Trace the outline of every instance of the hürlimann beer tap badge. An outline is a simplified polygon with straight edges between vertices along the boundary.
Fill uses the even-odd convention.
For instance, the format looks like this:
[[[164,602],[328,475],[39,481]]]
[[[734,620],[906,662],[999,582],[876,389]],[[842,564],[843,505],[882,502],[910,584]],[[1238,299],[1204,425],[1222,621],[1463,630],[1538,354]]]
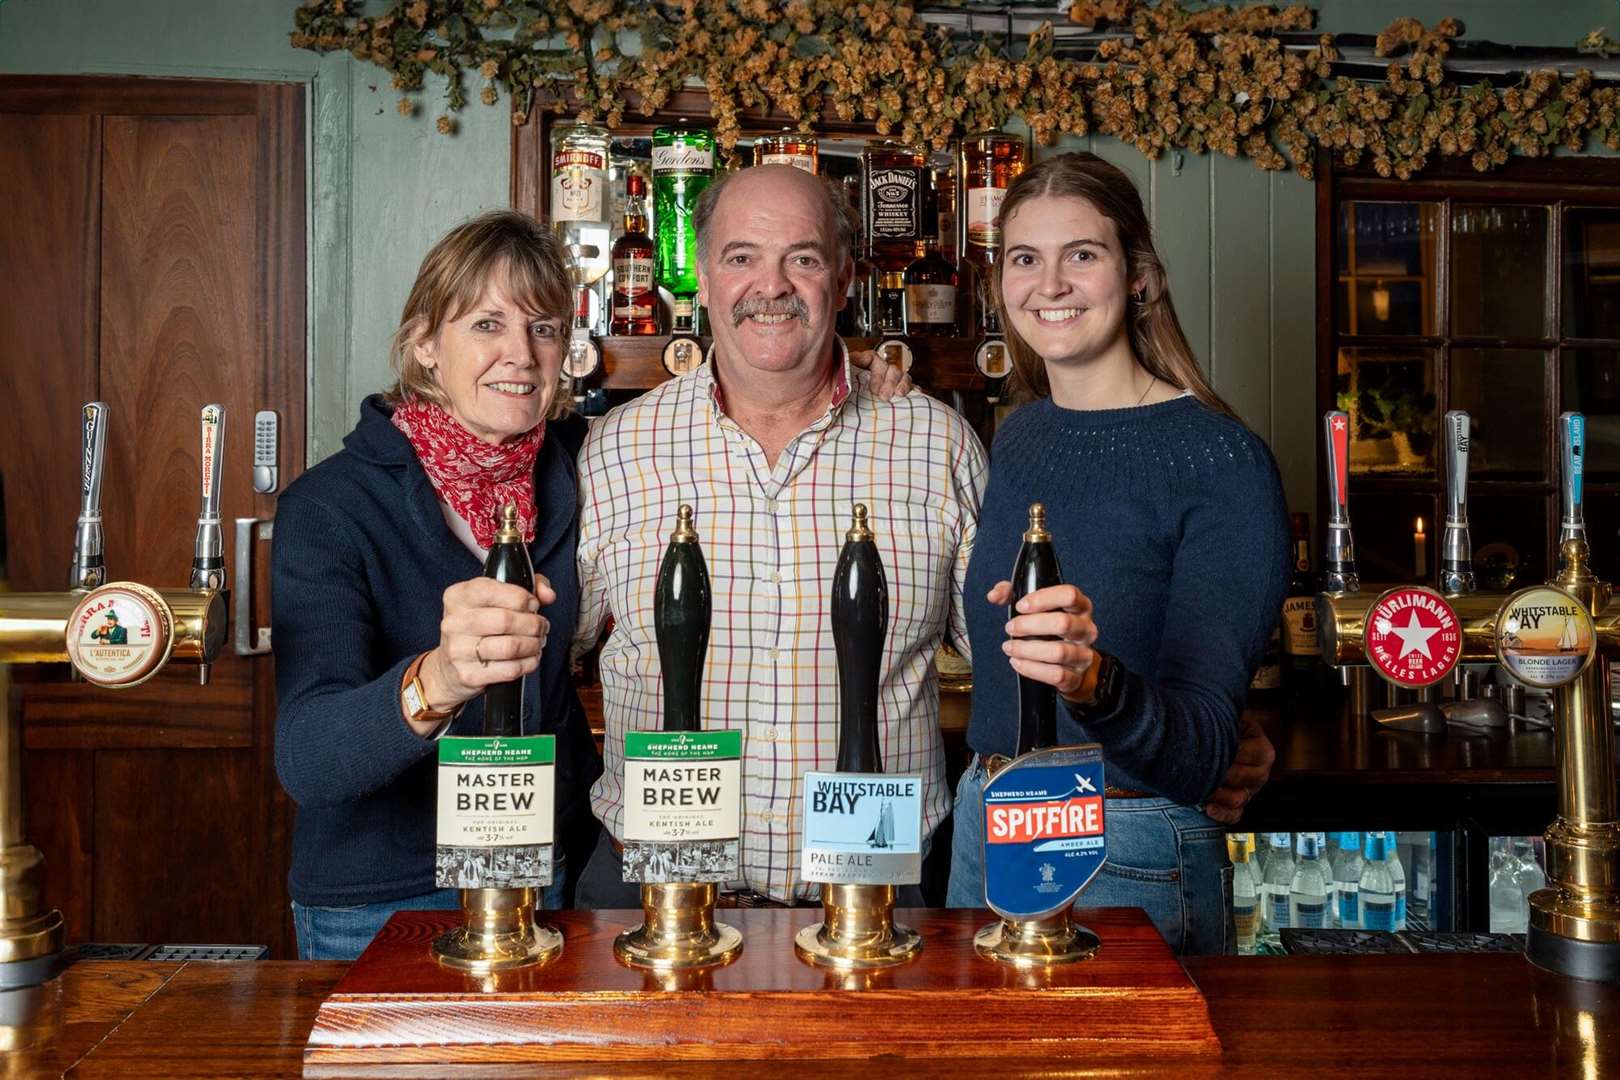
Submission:
[[[1456,613],[1438,591],[1420,586],[1403,586],[1388,590],[1375,601],[1368,613],[1364,633],[1365,652],[1370,663],[1387,680],[1405,688],[1421,688],[1435,684],[1450,674],[1460,658],[1462,643],[1461,629]]]
[[[921,883],[921,855],[922,777],[900,774],[837,772],[806,772],[804,783],[804,823],[801,877],[804,881],[840,884],[904,885]]]
[[[1496,625],[1496,646],[1500,661],[1514,678],[1532,687],[1550,689],[1567,684],[1580,675],[1592,661],[1595,648],[1595,629],[1590,615],[1576,598],[1563,590],[1549,585],[1537,585],[1512,594],[1502,608]]]
[[[555,737],[545,736],[443,737],[438,744],[438,773],[436,887],[442,888],[506,888],[543,887],[552,881]]]
[[[624,761],[623,880],[650,883],[695,882],[724,882],[737,878],[741,802],[740,773],[741,731],[627,732]]]
[[[989,907],[1005,919],[1038,919],[1068,907],[1099,871],[1105,862],[1104,769],[1101,748],[1096,744],[1035,750],[1015,760],[989,779],[984,789],[986,898]]]

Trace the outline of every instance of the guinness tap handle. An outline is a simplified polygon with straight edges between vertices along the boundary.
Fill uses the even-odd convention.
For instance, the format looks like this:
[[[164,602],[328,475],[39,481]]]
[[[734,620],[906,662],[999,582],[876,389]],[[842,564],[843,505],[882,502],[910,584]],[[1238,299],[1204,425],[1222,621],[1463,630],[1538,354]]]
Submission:
[[[532,564],[523,536],[516,504],[508,503],[503,507],[500,527],[488,552],[484,566],[484,576],[502,582],[517,585],[532,594],[535,586]],[[524,679],[520,677],[511,681],[487,686],[483,698],[483,735],[488,736],[515,737],[523,734],[522,720]]]
[[[69,588],[77,590],[91,590],[106,582],[102,517],[102,489],[104,473],[107,407],[102,401],[91,401],[83,406],[81,416],[81,503],[76,528]]]
[[[1329,491],[1328,519],[1323,574],[1324,591],[1332,593],[1358,591],[1360,585],[1348,507],[1348,463],[1349,417],[1344,411],[1330,410],[1324,416],[1324,433]]]
[[[1017,617],[1017,604],[1023,597],[1040,589],[1061,584],[1062,579],[1050,532],[1045,527],[1043,503],[1033,503],[1029,509],[1029,521],[1015,564],[1012,581],[1013,595],[1008,610],[1008,620]],[[1056,689],[1052,686],[1020,675],[1018,679],[1019,723],[1017,754],[1022,755],[1031,751],[1056,744]]]
[[[1472,564],[1471,538],[1468,515],[1467,490],[1471,423],[1469,414],[1460,410],[1450,410],[1444,416],[1445,451],[1447,460],[1447,515],[1441,553],[1440,588],[1446,595],[1460,595],[1474,593],[1476,587]]]
[[[840,722],[836,768],[840,772],[883,772],[878,733],[878,691],[888,615],[887,589],[883,566],[868,522],[866,505],[857,503],[853,509],[853,518],[834,573],[831,617],[839,676]]]
[[[1583,496],[1584,455],[1586,428],[1583,413],[1565,412],[1558,417],[1558,436],[1560,455],[1560,482],[1562,497],[1562,512],[1559,536],[1560,549],[1564,542],[1572,539],[1587,540]]]
[[[654,622],[664,693],[664,731],[699,731],[703,728],[700,715],[700,691],[711,622],[712,605],[710,581],[693,522],[693,508],[682,503],[656,581],[654,600]]]
[[[209,404],[201,409],[201,502],[194,545],[194,555],[189,584],[192,589],[222,590],[227,585],[223,551],[223,533],[219,510],[222,460],[224,444],[225,412],[223,405]]]

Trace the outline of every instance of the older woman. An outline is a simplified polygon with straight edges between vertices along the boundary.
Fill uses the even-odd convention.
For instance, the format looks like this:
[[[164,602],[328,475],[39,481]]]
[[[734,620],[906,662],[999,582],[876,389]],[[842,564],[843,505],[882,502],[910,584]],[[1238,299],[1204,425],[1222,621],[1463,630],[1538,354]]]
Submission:
[[[595,830],[583,796],[601,768],[569,674],[567,651],[577,609],[575,456],[585,431],[582,420],[562,417],[559,377],[572,298],[566,255],[545,227],[520,213],[495,211],[456,227],[426,255],[402,314],[390,357],[398,380],[389,392],[367,398],[342,450],[304,474],[279,499],[272,564],[277,688],[276,766],[283,785],[298,807],[289,882],[301,959],[354,958],[395,910],[456,906],[458,893],[434,888],[436,736],[482,731],[481,695],[489,684],[525,680],[523,732],[556,734],[559,856],[570,836]],[[536,574],[535,593],[482,578],[480,565],[495,532],[497,508],[516,502]],[[559,907],[562,895],[560,865],[545,904]]]

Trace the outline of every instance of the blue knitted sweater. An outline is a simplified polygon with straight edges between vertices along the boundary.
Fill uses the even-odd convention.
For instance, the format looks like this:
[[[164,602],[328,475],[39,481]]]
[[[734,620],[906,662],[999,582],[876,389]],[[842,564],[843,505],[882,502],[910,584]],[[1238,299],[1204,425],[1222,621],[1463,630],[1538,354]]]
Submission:
[[[1274,458],[1262,440],[1244,426],[1187,396],[1160,404],[1115,410],[1068,411],[1047,398],[1019,409],[1003,424],[994,441],[990,476],[966,583],[967,624],[975,664],[969,743],[979,754],[1014,753],[1017,734],[1017,678],[1002,650],[1006,610],[983,599],[994,583],[1011,577],[1031,503],[1043,502],[1064,580],[1080,587],[1094,602],[1099,647],[1122,664],[1122,692],[1116,709],[1082,724],[1066,708],[1059,708],[1058,743],[1100,742],[1110,785],[1157,793],[1186,805],[1200,806],[1215,788],[1235,753],[1241,707],[1285,594],[1290,562],[1287,511]]]

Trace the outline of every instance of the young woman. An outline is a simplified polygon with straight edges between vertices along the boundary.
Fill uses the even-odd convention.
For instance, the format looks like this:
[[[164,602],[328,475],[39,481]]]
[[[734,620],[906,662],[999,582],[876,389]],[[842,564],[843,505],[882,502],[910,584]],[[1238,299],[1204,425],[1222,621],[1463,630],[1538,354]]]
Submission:
[[[1046,159],[1014,181],[999,212],[1006,248],[993,285],[1019,383],[1034,400],[1016,411],[998,430],[978,535],[967,576],[968,618],[975,682],[968,740],[977,756],[958,788],[949,906],[984,904],[982,794],[986,757],[1015,752],[1017,676],[1052,684],[1060,694],[1059,743],[1100,742],[1108,781],[1106,865],[1084,895],[1086,905],[1144,907],[1178,953],[1228,952],[1230,872],[1222,827],[1203,811],[1237,754],[1241,707],[1286,591],[1289,537],[1285,504],[1273,455],[1208,385],[1180,327],[1139,196],[1127,174],[1088,152]],[[1010,575],[1033,502],[1043,502],[1066,584],[1027,596],[1009,622]]]

